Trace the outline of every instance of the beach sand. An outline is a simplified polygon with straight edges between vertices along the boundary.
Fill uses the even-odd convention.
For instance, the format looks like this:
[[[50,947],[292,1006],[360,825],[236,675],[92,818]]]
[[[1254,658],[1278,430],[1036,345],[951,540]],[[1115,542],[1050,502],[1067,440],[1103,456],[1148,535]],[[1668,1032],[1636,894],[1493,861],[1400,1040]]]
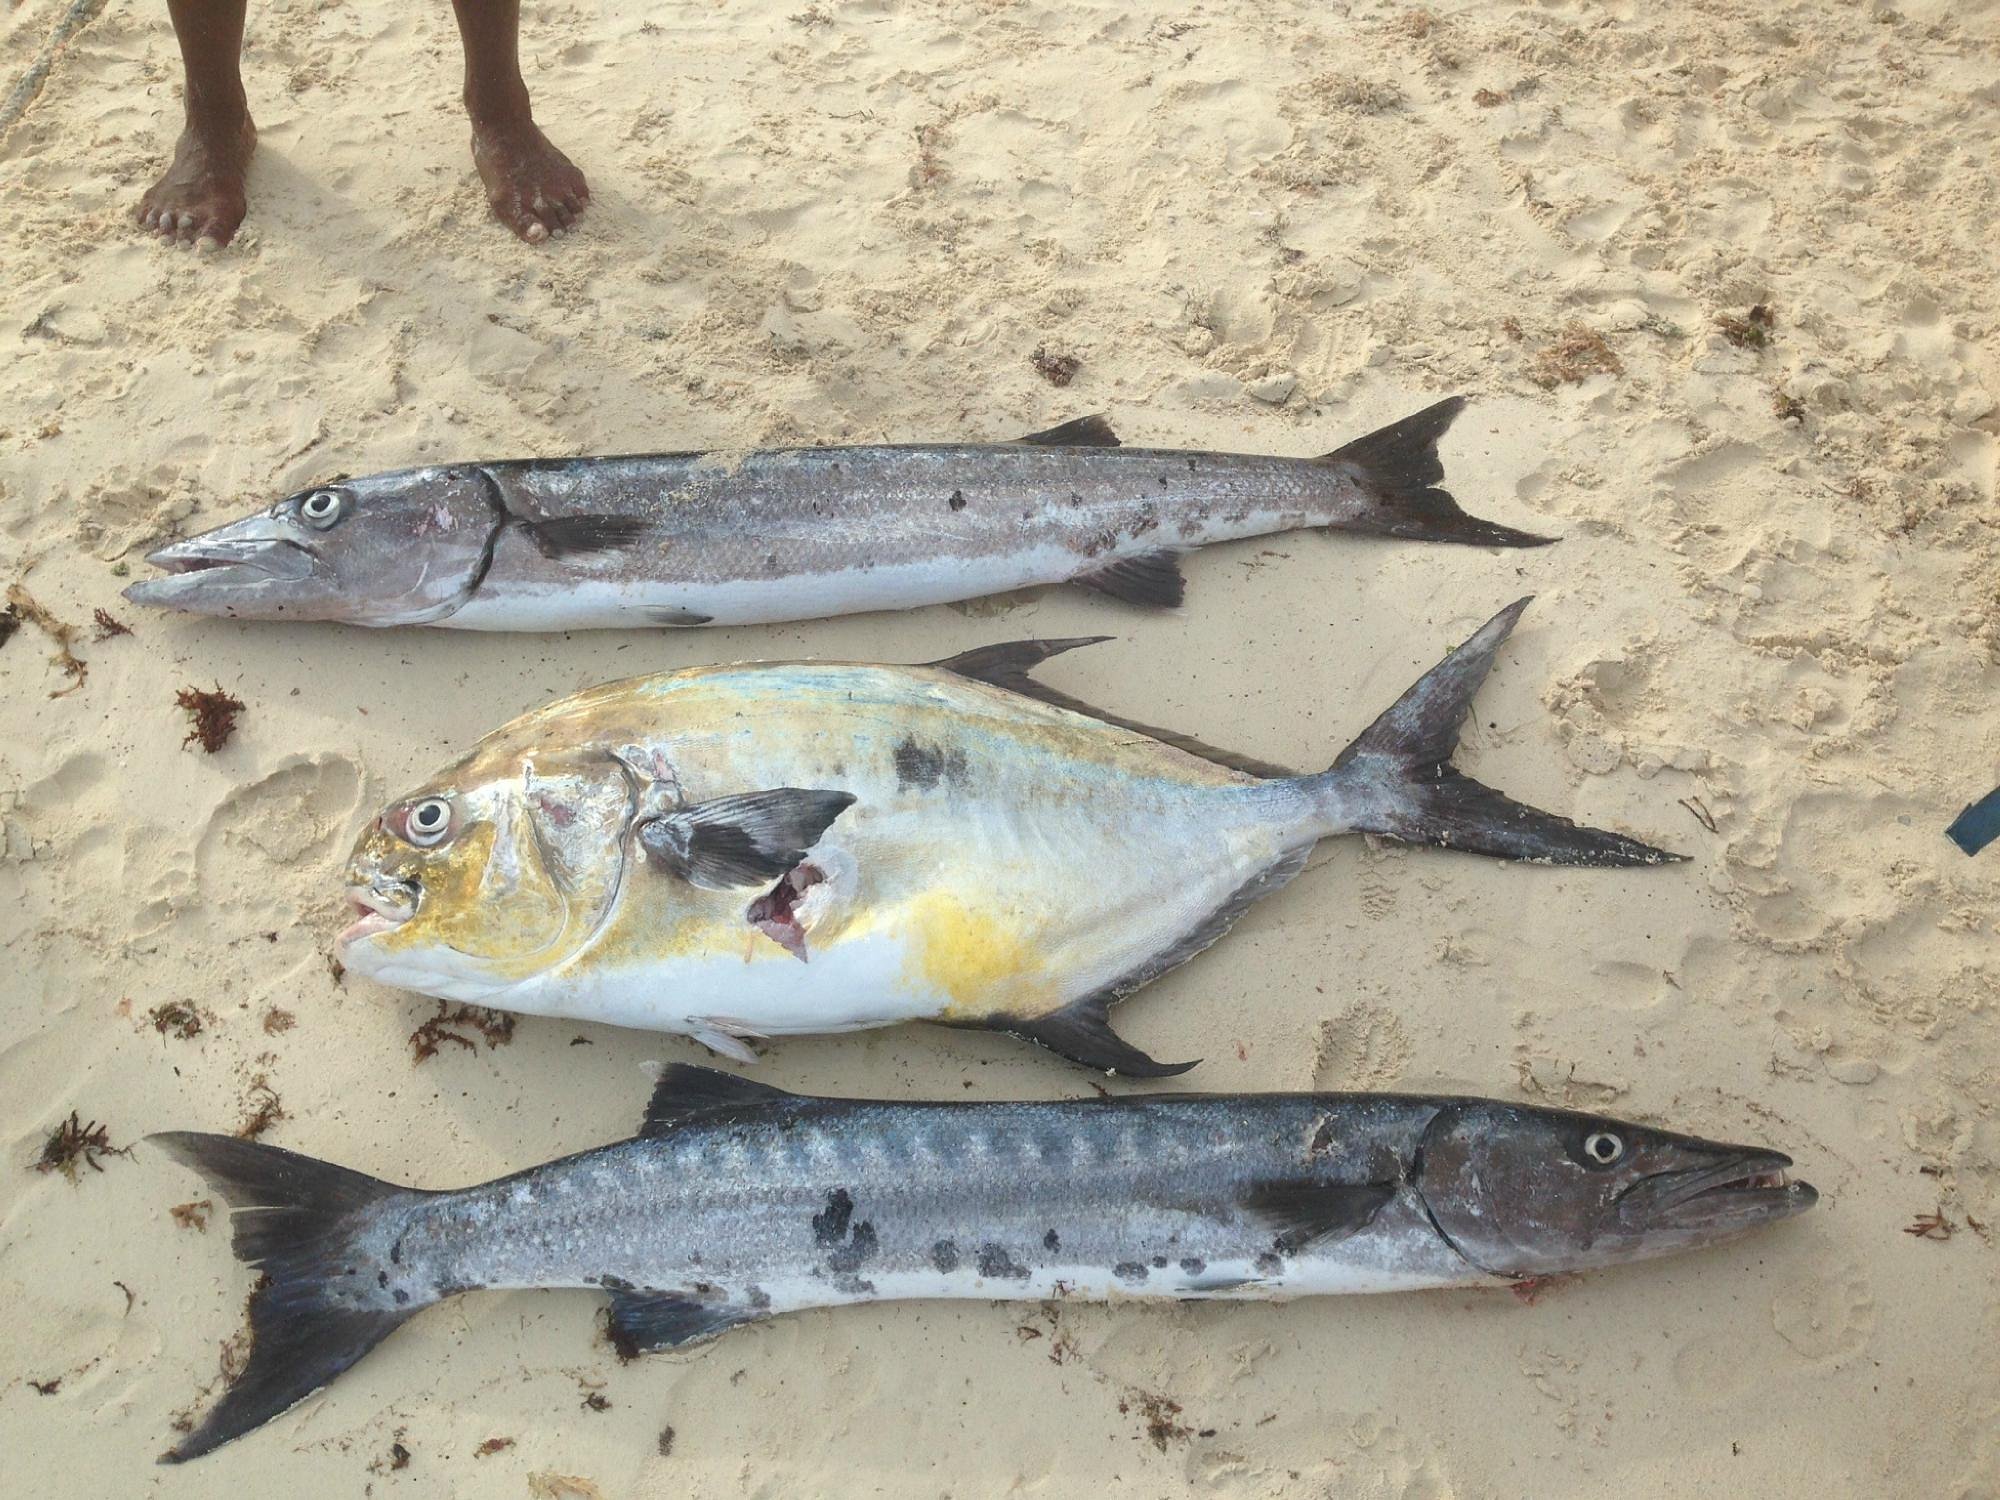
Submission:
[[[66,677],[33,623],[1,647],[0,1450],[22,1495],[1163,1496],[1993,1495],[2000,1492],[2000,1036],[1995,1036],[2000,847],[1969,860],[1941,829],[2000,775],[2000,508],[1995,504],[2000,10],[1990,3],[1332,5],[1290,0],[682,3],[533,4],[522,45],[539,118],[594,186],[581,231],[535,250],[491,223],[470,166],[447,6],[256,4],[245,71],[262,138],[242,237],[203,258],[148,242],[129,222],[179,123],[179,60],[161,4],[114,0],[60,50],[0,153],[0,574],[75,629],[88,680]],[[1079,697],[1287,763],[1322,764],[1452,641],[1525,592],[1539,597],[1478,700],[1463,763],[1518,797],[1690,853],[1664,871],[1549,871],[1343,839],[1212,953],[1124,1005],[1120,1028],[1158,1056],[1207,1058],[1183,1087],[1448,1089],[1579,1105],[1788,1150],[1825,1197],[1814,1214],[1736,1246],[1544,1289],[1206,1306],[897,1305],[794,1316],[621,1367],[589,1294],[477,1294],[424,1314],[320,1396],[198,1465],[152,1467],[229,1359],[251,1277],[231,1260],[219,1207],[204,1231],[170,1213],[210,1193],[144,1146],[69,1181],[30,1167],[71,1110],[123,1147],[156,1128],[232,1129],[275,1102],[263,1139],[423,1186],[458,1185],[631,1133],[656,1059],[702,1060],[688,1041],[535,1019],[416,1064],[409,1036],[434,1005],[330,973],[340,862],[365,816],[509,716],[587,683],[699,661],[798,655],[917,660],[1020,635],[1116,635],[1044,672]],[[1102,409],[1132,442],[1314,454],[1451,392],[1476,398],[1444,447],[1453,489],[1474,513],[1564,537],[1534,553],[1295,535],[1192,558],[1187,609],[1153,617],[1069,589],[918,614],[722,632],[515,637],[260,626],[137,613],[117,597],[150,540],[212,524],[317,479],[433,460],[848,440],[997,439]],[[1089,1079],[1007,1038],[904,1029],[774,1046],[757,1075],[805,1091],[961,1097],[1078,1096]],[[247,706],[220,754],[185,746],[177,691],[221,685]],[[0,24],[0,81],[25,73],[65,6],[24,0]],[[1036,372],[1037,348],[1081,361],[1062,390]],[[133,633],[95,640],[100,607]]]

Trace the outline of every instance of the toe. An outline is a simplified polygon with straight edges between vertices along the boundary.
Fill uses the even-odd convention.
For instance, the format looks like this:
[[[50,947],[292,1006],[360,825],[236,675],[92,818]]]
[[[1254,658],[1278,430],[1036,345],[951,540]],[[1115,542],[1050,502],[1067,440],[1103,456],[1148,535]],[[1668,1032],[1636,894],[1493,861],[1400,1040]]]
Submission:
[[[531,243],[541,243],[549,238],[549,230],[540,220],[530,220],[525,228],[518,230],[522,238]]]

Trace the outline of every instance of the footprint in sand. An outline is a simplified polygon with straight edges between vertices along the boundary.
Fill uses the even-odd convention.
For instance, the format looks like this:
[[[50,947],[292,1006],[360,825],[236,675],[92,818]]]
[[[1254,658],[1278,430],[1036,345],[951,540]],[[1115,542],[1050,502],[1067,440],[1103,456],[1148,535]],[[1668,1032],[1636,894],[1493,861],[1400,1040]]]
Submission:
[[[362,779],[356,764],[336,754],[292,761],[260,780],[226,795],[209,818],[197,851],[197,880],[205,898],[215,902],[248,890],[264,890],[272,870],[327,863],[336,852],[336,845],[352,831]]]
[[[1857,1264],[1804,1276],[1773,1299],[1772,1321],[1781,1339],[1807,1363],[1836,1367],[1862,1350],[1869,1342],[1877,1316],[1871,1285]]]

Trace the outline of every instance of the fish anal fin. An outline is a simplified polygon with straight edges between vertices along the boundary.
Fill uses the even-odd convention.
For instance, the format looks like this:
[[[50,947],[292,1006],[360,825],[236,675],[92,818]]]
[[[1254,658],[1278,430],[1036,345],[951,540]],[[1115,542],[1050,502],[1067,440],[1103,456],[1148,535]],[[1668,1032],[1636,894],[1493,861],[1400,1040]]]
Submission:
[[[1118,559],[1076,576],[1072,581],[1113,598],[1135,605],[1160,608],[1177,608],[1184,602],[1185,580],[1179,568],[1179,554],[1175,549],[1164,548]]]
[[[1179,938],[1116,980],[1102,992],[1111,1000],[1121,999],[1164,974],[1189,961],[1221,939],[1254,903],[1284,887],[1304,868],[1314,845],[1308,842],[1289,849],[1247,879]]]
[[[1284,1253],[1294,1253],[1310,1245],[1343,1239],[1365,1228],[1400,1189],[1396,1181],[1347,1184],[1305,1178],[1268,1180],[1250,1185],[1239,1201],[1243,1212],[1272,1229],[1275,1246]]]
[[[664,1293],[614,1287],[610,1289],[609,1337],[620,1358],[628,1360],[644,1353],[683,1346],[712,1338],[739,1324],[757,1319],[763,1314],[751,1309],[697,1299],[678,1292]]]
[[[718,1055],[746,1065],[755,1065],[759,1056],[748,1043],[769,1040],[765,1035],[752,1029],[719,1017],[704,1016],[689,1018],[686,1023],[687,1033],[691,1038]]]
[[[1025,444],[1045,446],[1100,447],[1119,447],[1121,443],[1104,414],[1094,414],[1076,418],[1047,429],[1025,435],[1015,441]]]
[[[1020,694],[1030,699],[1136,733],[1215,765],[1263,779],[1281,779],[1298,775],[1296,769],[1210,745],[1184,734],[1112,714],[1037,681],[1029,675],[1036,666],[1058,654],[1111,639],[1105,636],[997,643],[926,664],[931,667]]]
[[[638,1133],[642,1137],[657,1136],[693,1118],[719,1111],[761,1107],[799,1097],[786,1091],[720,1070],[691,1064],[669,1064],[661,1069]]]
[[[1162,1063],[1120,1038],[1110,1027],[1108,1015],[1109,997],[1099,992],[1032,1019],[1000,1015],[982,1024],[1034,1042],[1068,1059],[1101,1072],[1133,1078],[1161,1078],[1179,1075],[1198,1065],[1199,1059],[1183,1063]]]
[[[836,818],[857,799],[849,792],[786,787],[716,798],[648,819],[638,829],[638,840],[653,863],[696,886],[720,890],[756,885],[777,879],[798,864]]]

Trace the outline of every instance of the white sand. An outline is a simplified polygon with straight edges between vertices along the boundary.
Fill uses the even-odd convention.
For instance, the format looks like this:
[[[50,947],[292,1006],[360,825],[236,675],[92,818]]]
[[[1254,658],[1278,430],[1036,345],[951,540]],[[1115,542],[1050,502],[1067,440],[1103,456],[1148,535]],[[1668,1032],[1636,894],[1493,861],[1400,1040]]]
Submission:
[[[536,252],[490,223],[469,166],[447,7],[287,2],[253,10],[247,78],[262,137],[243,237],[205,260],[139,239],[127,223],[178,122],[178,54],[157,0],[117,0],[66,48],[0,157],[0,574],[83,628],[89,681],[67,697],[32,626],[0,650],[1,939],[0,1452],[18,1494],[525,1494],[570,1474],[609,1496],[1991,1495],[2000,1491],[2000,1042],[1994,1031],[2000,848],[1967,860],[1940,829],[2000,774],[2000,510],[1995,507],[1997,10],[1985,3],[1409,6],[1203,0],[1166,13],[1116,1],[534,5],[524,45],[540,118],[594,185],[582,233]],[[1128,1004],[1121,1026],[1207,1089],[1396,1085],[1570,1101],[1789,1149],[1827,1197],[1807,1219],[1735,1248],[1553,1288],[1533,1307],[1502,1293],[1187,1308],[1063,1308],[1059,1341],[1032,1307],[908,1305],[791,1317],[688,1353],[617,1366],[582,1295],[479,1295],[424,1315],[319,1398],[197,1466],[153,1470],[173,1416],[211,1382],[249,1285],[222,1233],[172,1223],[195,1179],[144,1150],[72,1185],[27,1166],[71,1108],[125,1142],[158,1127],[232,1128],[264,1076],[287,1112],[265,1139],[428,1185],[456,1185],[630,1132],[651,1058],[696,1058],[689,1043],[526,1020],[512,1046],[413,1065],[406,1038],[428,1003],[328,976],[338,861],[372,807],[515,712],[597,679],[699,660],[806,653],[916,660],[1010,635],[1119,634],[1050,672],[1079,695],[1283,761],[1321,761],[1478,619],[1525,590],[1541,595],[1480,701],[1466,761],[1526,799],[1688,850],[1671,871],[1561,874],[1346,840],[1214,953]],[[135,614],[115,594],[142,544],[327,476],[433,459],[819,440],[1001,437],[1101,408],[1134,440],[1312,453],[1454,390],[1480,398],[1446,446],[1455,490],[1476,513],[1565,534],[1558,548],[1511,554],[1299,536],[1194,559],[1187,611],[1153,619],[1062,589],[1026,602],[754,631],[513,639],[246,626]],[[761,1074],[789,1087],[912,1095],[1076,1095],[1084,1077],[1008,1040],[904,1030],[781,1046]],[[176,689],[221,682],[250,706],[221,755],[182,751]],[[1624,372],[1541,389],[1533,360],[1572,321],[1603,334]],[[0,79],[25,70],[60,6],[29,0],[0,21]],[[1770,347],[1735,348],[1713,320],[1771,305]],[[177,1000],[206,1014],[194,1040],[158,1036],[144,1012]],[[1176,1399],[1189,1432],[1149,1441],[1139,1391]],[[1063,392],[1029,367],[1042,343],[1084,360]],[[88,642],[95,606],[130,620],[133,638]],[[1939,1243],[1903,1231],[1940,1208],[1957,1232]],[[1297,386],[1281,406],[1245,394],[1273,373]]]

